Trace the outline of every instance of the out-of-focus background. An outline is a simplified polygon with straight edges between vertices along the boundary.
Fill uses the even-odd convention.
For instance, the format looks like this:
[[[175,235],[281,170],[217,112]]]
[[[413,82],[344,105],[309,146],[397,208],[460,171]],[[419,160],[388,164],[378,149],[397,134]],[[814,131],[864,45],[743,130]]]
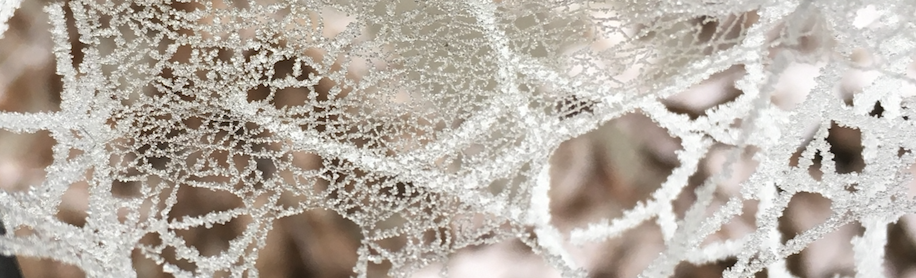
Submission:
[[[551,200],[554,223],[563,232],[606,218],[613,218],[647,198],[666,178],[677,165],[676,152],[681,149],[679,142],[647,117],[635,112],[611,121],[591,132],[563,143],[553,158]],[[359,237],[357,227],[333,212],[317,210],[284,218],[275,224],[257,262],[261,277],[350,277],[356,262]],[[24,1],[9,22],[9,29],[0,40],[0,110],[20,112],[57,111],[60,104],[61,78],[56,75],[47,15],[42,11],[45,1]],[[580,264],[587,267],[594,278],[635,277],[665,248],[659,227],[651,221],[616,238],[582,247],[568,246]],[[451,256],[447,267],[450,277],[556,277],[560,275],[523,244],[512,240],[491,245],[467,248]],[[23,135],[0,130],[0,189],[8,191],[20,191],[41,183],[45,176],[44,168],[51,163],[54,140],[46,131]],[[817,241],[802,252],[788,258],[788,269],[797,277],[828,277],[853,275],[852,238],[863,231],[852,223]],[[740,67],[733,67],[703,83],[669,99],[666,104],[671,111],[695,118],[711,107],[734,99],[742,93],[732,85],[745,71]],[[896,277],[916,277],[916,218],[906,216],[889,228],[887,255],[889,273]],[[835,163],[838,172],[861,172],[864,166],[860,131],[834,125],[827,138],[835,161],[822,161],[819,155],[808,169],[817,178],[823,163]],[[793,198],[778,227],[786,239],[824,221],[831,213],[829,200],[812,194],[799,194]],[[196,215],[240,206],[241,200],[230,194],[219,194],[203,189],[179,190],[179,202],[172,213],[176,215]],[[788,110],[803,99],[817,72],[816,66],[794,63],[780,80],[772,101]],[[181,236],[204,254],[216,254],[244,230],[245,221],[234,221],[209,229],[189,229]],[[733,146],[717,146],[703,161],[700,168],[690,179],[690,186],[676,199],[675,209],[681,217],[694,198],[693,189],[719,170]],[[80,268],[46,259],[18,256],[23,277],[84,277]],[[88,185],[75,184],[68,191],[59,209],[58,219],[77,226],[85,224]],[[754,172],[753,148],[744,151],[731,179],[718,187],[716,194],[719,206],[729,197],[739,195],[737,184]],[[749,201],[743,214],[730,222],[714,235],[715,239],[737,238],[755,230],[755,205]],[[698,265],[683,263],[677,267],[675,277],[716,277],[734,261],[724,261],[716,264]],[[136,253],[133,260],[139,277],[169,277],[158,264]],[[847,81],[837,89],[837,97],[850,101],[853,93],[862,85],[860,80],[865,73],[850,73]],[[414,277],[437,277],[444,265],[435,263]],[[385,272],[384,263],[371,274],[381,278]],[[787,164],[798,165],[800,151]],[[80,42],[73,39],[71,49],[80,49]],[[74,61],[82,59],[80,52],[74,51]],[[277,103],[300,101],[292,97]],[[393,240],[387,243],[394,246],[404,243]],[[29,233],[9,227],[13,233]],[[299,163],[317,163],[307,158]],[[190,267],[172,259],[176,265]],[[881,113],[881,106],[872,113]]]

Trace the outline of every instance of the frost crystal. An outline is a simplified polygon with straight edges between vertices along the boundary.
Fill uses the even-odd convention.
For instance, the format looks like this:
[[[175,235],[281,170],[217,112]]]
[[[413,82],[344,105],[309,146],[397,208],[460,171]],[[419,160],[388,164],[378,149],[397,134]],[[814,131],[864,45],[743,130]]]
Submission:
[[[905,220],[916,211],[911,170],[916,154],[916,82],[913,62],[916,6],[906,1],[577,1],[347,1],[74,1],[48,3],[44,8],[57,74],[61,81],[59,108],[36,112],[8,111],[0,113],[0,128],[10,133],[47,133],[53,140],[53,160],[33,184],[0,191],[0,213],[8,232],[0,237],[0,254],[51,259],[76,266],[90,277],[144,277],[141,260],[174,277],[269,277],[270,263],[259,259],[282,220],[310,214],[312,222],[285,226],[288,234],[315,235],[326,225],[354,225],[354,248],[352,272],[321,274],[365,277],[426,275],[430,268],[437,274],[462,276],[449,263],[470,248],[518,240],[563,277],[593,277],[607,258],[586,248],[650,226],[658,229],[663,245],[638,273],[639,277],[671,277],[682,264],[703,265],[729,261],[722,277],[751,277],[762,271],[775,278],[809,274],[793,272],[787,259],[852,224],[863,229],[848,240],[857,278],[898,274],[885,258],[890,224]],[[668,138],[672,170],[644,195],[621,212],[571,220],[558,216],[563,194],[584,194],[566,183],[583,179],[562,162],[563,145],[596,131],[621,133],[605,124],[626,118],[637,132],[656,126],[668,132],[641,138]],[[646,179],[635,152],[649,143],[623,140],[605,144],[622,180]],[[796,236],[782,228],[793,199],[805,206],[830,206],[824,220],[802,223]],[[851,146],[862,165],[846,164],[835,136],[845,131],[862,138]],[[17,8],[35,3],[0,0],[0,34],[10,26]],[[72,194],[87,204],[83,215],[73,222],[60,215]],[[237,227],[224,241],[195,239],[203,231],[224,226]],[[4,62],[23,58],[21,49],[3,55]],[[338,214],[347,224],[314,221]],[[751,223],[744,233],[736,233],[731,223]],[[623,204],[611,198],[597,207]],[[693,112],[677,112],[676,102]]]

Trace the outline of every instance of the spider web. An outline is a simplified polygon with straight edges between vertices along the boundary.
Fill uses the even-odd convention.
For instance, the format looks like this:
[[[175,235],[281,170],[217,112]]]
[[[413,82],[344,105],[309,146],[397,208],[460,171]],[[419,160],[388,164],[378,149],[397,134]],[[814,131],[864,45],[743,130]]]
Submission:
[[[0,236],[1,253],[47,258],[75,265],[92,277],[136,277],[131,254],[139,253],[176,277],[258,276],[257,259],[276,220],[317,210],[333,211],[356,225],[362,238],[353,270],[355,277],[370,276],[372,265],[388,263],[387,276],[404,277],[449,257],[464,248],[518,239],[566,277],[586,277],[590,270],[569,251],[572,246],[611,239],[651,221],[660,228],[666,247],[639,277],[670,277],[680,262],[702,264],[736,258],[723,277],[748,277],[765,270],[772,277],[791,277],[784,259],[845,224],[859,223],[866,231],[852,240],[858,276],[880,277],[883,270],[888,224],[915,210],[908,190],[914,145],[912,60],[914,26],[908,22],[916,6],[903,1],[825,3],[816,1],[646,1],[640,2],[556,1],[339,1],[241,2],[73,1],[47,4],[57,70],[63,82],[59,112],[2,113],[0,128],[17,133],[49,132],[56,143],[44,181],[23,191],[0,191],[2,222],[12,230],[28,231]],[[551,157],[560,144],[632,112],[644,115],[681,142],[677,166],[653,194],[619,216],[561,232],[554,224],[551,209]],[[741,72],[733,83],[742,94],[695,117],[670,111],[665,101],[727,70]],[[776,224],[793,196],[806,191],[830,200],[832,215],[824,222],[784,242]],[[808,173],[814,159],[833,160],[826,137],[833,125],[861,131],[865,169],[851,173],[825,163],[818,178]],[[713,146],[730,147],[722,169],[695,189],[696,198],[682,216],[672,206]],[[218,253],[204,253],[181,236],[184,231],[221,225],[238,220],[246,228]],[[198,215],[176,215],[175,208],[196,201],[178,198],[184,189],[237,198],[242,206],[205,211]],[[703,241],[744,210],[748,200],[757,200],[756,230],[744,236],[704,245]],[[812,65],[818,74],[796,102],[778,103],[780,80],[797,64]],[[76,186],[87,187],[89,204],[83,226],[56,219],[65,191]],[[712,206],[716,193],[734,174],[735,164],[749,152],[758,166],[720,206]],[[872,77],[847,103],[834,92],[851,71],[869,72]],[[0,2],[0,23],[11,17],[18,1]],[[384,242],[395,237],[404,244],[394,249]],[[881,115],[869,115],[876,104],[883,108]],[[786,162],[801,150],[796,166]]]

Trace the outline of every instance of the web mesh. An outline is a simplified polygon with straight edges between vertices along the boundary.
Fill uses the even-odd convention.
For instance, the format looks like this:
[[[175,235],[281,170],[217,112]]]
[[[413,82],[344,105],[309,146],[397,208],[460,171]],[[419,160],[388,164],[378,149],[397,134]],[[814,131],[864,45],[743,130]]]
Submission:
[[[268,267],[257,262],[277,222],[295,215],[331,213],[343,217],[359,235],[352,272],[340,275],[405,277],[431,267],[448,276],[448,262],[464,249],[517,239],[564,277],[594,277],[602,255],[583,255],[577,248],[610,240],[648,225],[657,227],[664,245],[638,277],[671,277],[681,263],[700,265],[731,260],[722,277],[748,277],[765,271],[771,277],[792,277],[785,259],[854,222],[865,229],[851,240],[855,274],[863,278],[889,274],[885,253],[889,224],[914,211],[910,172],[916,146],[913,105],[913,5],[905,1],[855,1],[419,1],[397,1],[253,1],[245,2],[73,1],[45,4],[53,57],[61,83],[59,109],[3,112],[0,128],[13,133],[45,133],[54,140],[51,161],[37,182],[0,192],[1,219],[10,232],[0,237],[1,253],[52,259],[77,266],[90,277],[136,277],[138,258],[153,261],[156,269],[178,277],[256,277]],[[634,124],[660,127],[665,131],[646,138],[671,138],[673,167],[657,188],[643,189],[645,197],[617,214],[576,222],[558,219],[557,202],[566,191],[558,187],[563,165],[558,148],[614,121],[634,118]],[[813,195],[829,204],[831,215],[793,236],[778,228],[791,199]],[[860,134],[860,166],[841,164],[833,134],[837,129]],[[60,219],[61,205],[72,190],[82,191],[86,209],[76,222]],[[227,225],[239,227],[212,248],[193,231]],[[612,154],[625,175],[635,176],[625,153],[640,144],[631,142]],[[20,2],[1,1],[0,31],[5,30]],[[730,223],[749,217],[751,228],[742,234],[720,238]],[[8,62],[24,51],[3,55]]]

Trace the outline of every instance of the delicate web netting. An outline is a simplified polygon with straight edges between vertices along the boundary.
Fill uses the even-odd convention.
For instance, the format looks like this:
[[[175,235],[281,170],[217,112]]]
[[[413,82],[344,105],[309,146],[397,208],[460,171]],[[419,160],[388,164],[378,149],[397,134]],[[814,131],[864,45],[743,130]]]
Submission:
[[[916,6],[906,1],[576,1],[257,1],[166,3],[155,1],[84,1],[44,3],[57,73],[61,80],[59,109],[2,113],[0,128],[13,133],[47,133],[53,140],[52,161],[35,183],[0,192],[1,219],[10,232],[0,237],[1,253],[50,259],[74,265],[91,277],[134,277],[140,271],[137,260],[151,260],[154,269],[180,277],[255,277],[271,268],[257,261],[278,221],[297,215],[329,213],[348,219],[358,241],[350,276],[407,276],[433,267],[435,274],[449,275],[448,262],[465,249],[517,239],[565,277],[594,276],[605,255],[577,251],[649,225],[657,228],[663,242],[639,277],[670,277],[681,264],[703,265],[730,260],[723,277],[749,277],[764,271],[771,277],[792,277],[785,259],[854,222],[865,228],[851,239],[855,274],[875,278],[890,272],[885,257],[889,224],[915,211],[910,176],[916,145],[913,62]],[[659,173],[658,183],[617,214],[602,214],[576,222],[557,218],[557,197],[576,189],[558,189],[564,179],[577,179],[558,155],[562,144],[614,121],[635,118],[633,123],[666,130],[649,137],[670,137],[672,171]],[[792,234],[777,227],[793,196],[815,196],[829,205],[831,215]],[[860,134],[860,167],[839,165],[829,134],[841,129]],[[191,244],[192,230],[232,224],[240,228],[220,245]],[[66,195],[77,187],[87,204],[80,221],[63,221],[59,214]],[[0,0],[0,32],[18,7],[36,4]],[[625,152],[612,154],[625,177],[635,171]],[[744,233],[725,233],[734,221],[751,223]],[[22,49],[2,55],[6,61],[29,58]],[[318,223],[293,232],[317,233]],[[638,148],[632,141],[616,150]]]

